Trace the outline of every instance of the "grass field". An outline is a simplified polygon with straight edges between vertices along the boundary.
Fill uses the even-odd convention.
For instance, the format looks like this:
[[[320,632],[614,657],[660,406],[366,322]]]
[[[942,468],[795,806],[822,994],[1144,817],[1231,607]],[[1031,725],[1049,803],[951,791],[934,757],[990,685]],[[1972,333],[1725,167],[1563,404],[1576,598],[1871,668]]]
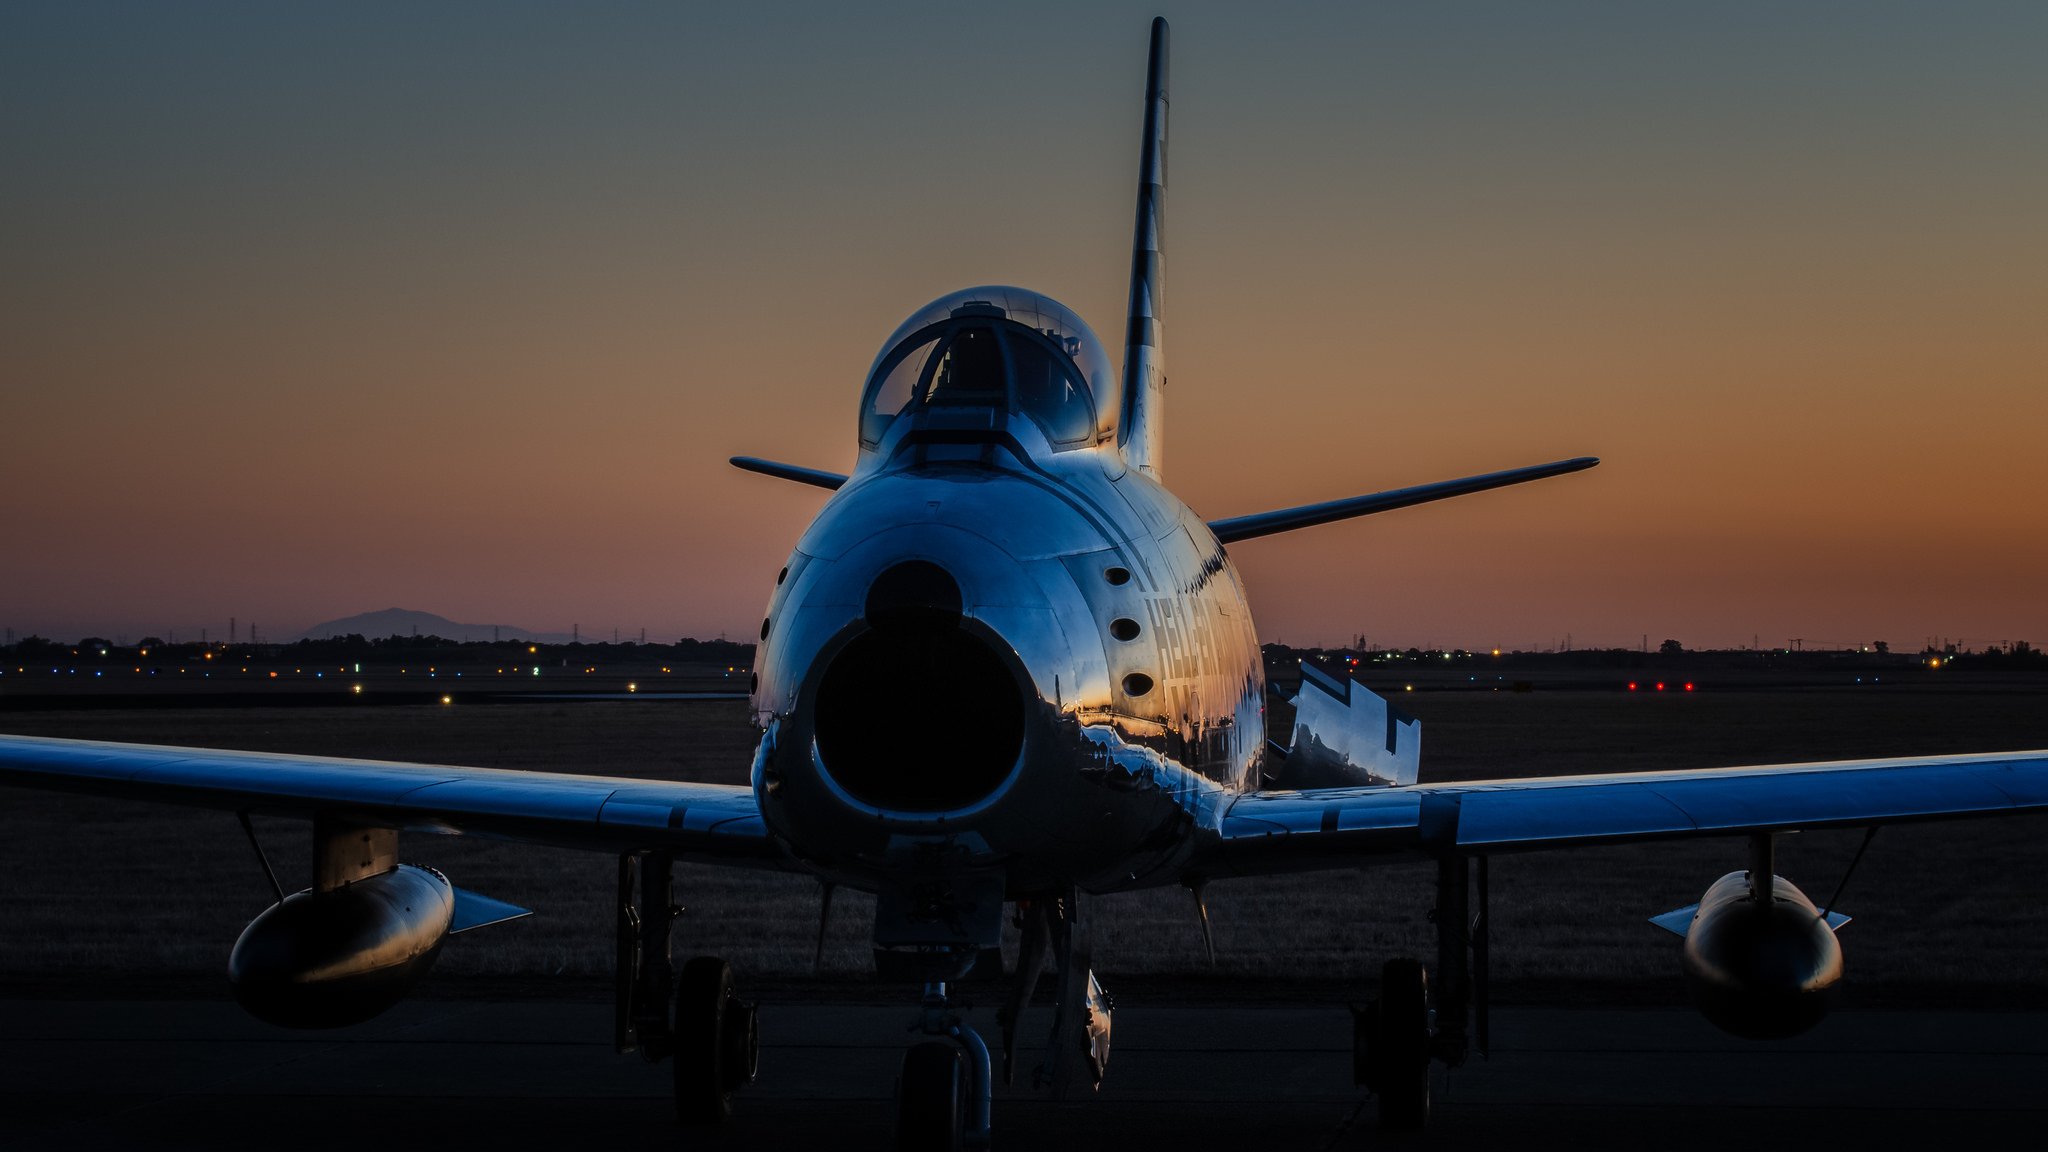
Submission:
[[[1425,780],[2048,747],[2048,694],[2022,684],[1869,690],[1826,689],[1653,696],[1595,692],[1415,692],[1400,702],[1425,722]],[[236,934],[273,899],[232,814],[0,789],[0,985],[29,988],[79,980],[154,983],[218,979]],[[15,733],[734,782],[744,781],[753,741],[743,702],[632,702],[429,707],[14,711],[0,716],[0,730]],[[1851,988],[1868,1002],[2015,993],[2048,1001],[2048,818],[2032,817],[1891,828],[1879,835],[1841,902],[1858,920],[1844,935]],[[1110,981],[1219,981],[1252,996],[1372,979],[1387,955],[1432,950],[1430,870],[1405,866],[1214,884],[1208,893],[1220,955],[1208,965],[1188,893],[1175,889],[1108,897],[1099,902],[1097,964]],[[1495,973],[1503,998],[1634,997],[1677,989],[1677,941],[1645,924],[1645,917],[1692,902],[1716,876],[1744,865],[1739,840],[1707,841],[1500,858],[1493,863]],[[444,869],[456,883],[536,909],[536,917],[452,941],[432,983],[443,989],[496,976],[590,988],[610,972],[612,859],[598,854],[415,836],[401,854]],[[803,877],[682,865],[680,951],[723,953],[746,974],[795,979],[810,974],[819,887]],[[1862,834],[1849,830],[1787,837],[1779,870],[1824,902],[1840,880]],[[842,893],[827,944],[826,975],[838,983],[868,982],[868,899]],[[288,889],[305,885],[304,824],[260,819],[257,827]]]

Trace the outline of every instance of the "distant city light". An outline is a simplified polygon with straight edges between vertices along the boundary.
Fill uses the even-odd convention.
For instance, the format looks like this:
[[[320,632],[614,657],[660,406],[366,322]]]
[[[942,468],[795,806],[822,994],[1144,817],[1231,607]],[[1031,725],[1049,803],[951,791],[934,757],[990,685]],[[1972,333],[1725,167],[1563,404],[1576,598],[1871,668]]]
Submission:
[[[352,692],[360,695],[363,690],[362,685],[358,684],[352,686]]]
[[[444,705],[448,705],[452,704],[452,697],[444,694],[441,698],[441,703]]]

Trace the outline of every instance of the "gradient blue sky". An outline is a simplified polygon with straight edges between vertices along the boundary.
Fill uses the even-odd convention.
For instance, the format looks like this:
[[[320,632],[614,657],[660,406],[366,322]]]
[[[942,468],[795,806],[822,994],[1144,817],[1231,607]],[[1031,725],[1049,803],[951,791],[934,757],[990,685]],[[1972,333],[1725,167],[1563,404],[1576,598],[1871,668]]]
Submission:
[[[886,333],[923,301],[971,283],[1016,282],[1057,296],[1114,339],[1122,309],[1147,18],[1174,22],[1168,305],[1169,482],[1210,517],[1590,453],[1607,461],[1591,474],[1237,546],[1266,638],[1490,645],[1690,643],[2048,639],[2048,451],[2048,9],[2035,4],[1047,5],[1016,6],[5,5],[0,28],[0,625],[57,636],[222,629],[231,614],[279,637],[320,620],[393,604],[540,629],[749,636],[783,556],[824,494],[728,469],[733,452],[847,467],[859,379]]]

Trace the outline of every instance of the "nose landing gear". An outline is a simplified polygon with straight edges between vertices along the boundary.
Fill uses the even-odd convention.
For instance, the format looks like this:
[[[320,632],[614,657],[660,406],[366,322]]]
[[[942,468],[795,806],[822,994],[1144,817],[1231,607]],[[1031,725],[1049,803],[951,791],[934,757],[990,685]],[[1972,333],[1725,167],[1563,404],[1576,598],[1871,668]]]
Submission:
[[[959,1017],[949,1002],[946,982],[934,981],[926,984],[922,1009],[916,1030],[931,1038],[909,1048],[896,1086],[898,1152],[958,1152],[962,1149],[989,1147],[992,1091],[992,1061],[983,1039]]]

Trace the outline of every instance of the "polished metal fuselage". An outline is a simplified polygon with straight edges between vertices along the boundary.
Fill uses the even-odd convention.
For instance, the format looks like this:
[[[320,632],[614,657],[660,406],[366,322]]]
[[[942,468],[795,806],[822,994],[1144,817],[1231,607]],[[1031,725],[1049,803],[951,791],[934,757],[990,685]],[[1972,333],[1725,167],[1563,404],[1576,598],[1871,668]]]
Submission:
[[[1152,478],[1126,465],[1114,442],[1054,452],[1030,419],[993,411],[979,421],[907,420],[870,450],[798,542],[770,600],[751,705],[762,734],[752,775],[770,833],[802,864],[836,882],[873,889],[912,872],[998,873],[1011,896],[1074,886],[1098,892],[1172,882],[1231,794],[1257,785],[1266,749],[1262,658],[1238,573],[1207,524]],[[943,812],[890,811],[864,802],[835,784],[817,754],[814,701],[822,669],[861,631],[866,593],[882,571],[909,560],[931,561],[952,574],[960,586],[962,624],[988,640],[1020,680],[1027,714],[1021,754],[1000,788],[974,804]],[[929,738],[914,684],[890,699],[904,745]]]

